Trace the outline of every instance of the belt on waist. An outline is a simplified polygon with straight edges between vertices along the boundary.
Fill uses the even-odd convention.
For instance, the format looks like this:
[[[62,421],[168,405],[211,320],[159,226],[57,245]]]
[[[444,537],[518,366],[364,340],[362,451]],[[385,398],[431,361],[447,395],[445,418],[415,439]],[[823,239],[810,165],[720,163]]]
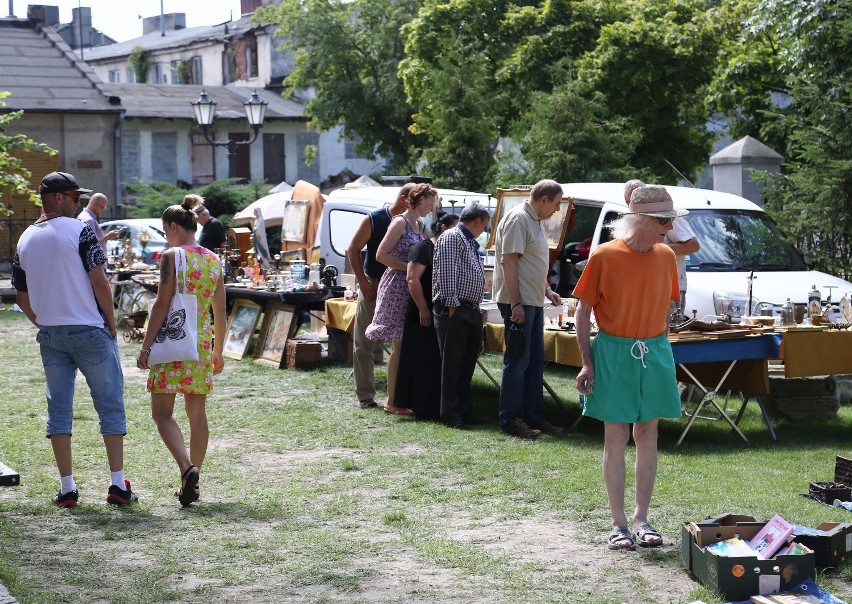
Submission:
[[[478,302],[476,303],[468,301],[462,300],[461,299],[460,304],[461,306],[475,310],[478,310],[480,306]]]

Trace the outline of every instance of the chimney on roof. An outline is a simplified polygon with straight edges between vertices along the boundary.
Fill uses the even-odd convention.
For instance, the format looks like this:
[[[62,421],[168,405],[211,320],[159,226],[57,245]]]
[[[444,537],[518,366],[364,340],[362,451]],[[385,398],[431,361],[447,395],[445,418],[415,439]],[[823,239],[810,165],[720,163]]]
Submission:
[[[17,18],[14,14],[13,0],[9,0],[9,12],[8,17],[11,18]]]
[[[163,16],[166,31],[173,31],[186,28],[186,17],[185,13],[170,13]],[[161,15],[143,18],[143,35],[160,30],[161,26]]]
[[[29,5],[27,11],[27,19],[34,21],[40,25],[53,27],[59,24],[59,11],[58,6],[38,5]]]
[[[263,5],[263,0],[241,0],[241,14],[244,15],[250,14],[255,12],[259,7]]]

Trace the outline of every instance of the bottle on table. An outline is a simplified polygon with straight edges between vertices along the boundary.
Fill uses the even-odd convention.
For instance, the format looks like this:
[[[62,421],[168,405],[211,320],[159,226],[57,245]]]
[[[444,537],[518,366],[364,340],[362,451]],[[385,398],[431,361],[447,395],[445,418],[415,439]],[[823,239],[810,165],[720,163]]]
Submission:
[[[782,326],[795,326],[795,319],[794,308],[790,298],[788,297],[786,301],[781,308],[781,322]]]

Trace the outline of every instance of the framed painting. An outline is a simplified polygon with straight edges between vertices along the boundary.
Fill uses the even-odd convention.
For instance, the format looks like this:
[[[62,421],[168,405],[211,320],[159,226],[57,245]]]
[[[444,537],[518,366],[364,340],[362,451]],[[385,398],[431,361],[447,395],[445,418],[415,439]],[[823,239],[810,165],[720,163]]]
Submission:
[[[290,200],[285,203],[282,221],[282,241],[305,243],[307,238],[307,230],[310,205],[310,201]]]
[[[571,197],[563,197],[559,209],[547,219],[543,221],[544,230],[551,252],[558,252],[562,247],[568,228],[573,200]],[[494,248],[497,228],[503,217],[512,209],[529,199],[530,187],[518,187],[510,189],[497,189],[497,207],[492,219],[491,232],[486,250],[490,250]]]
[[[295,307],[283,304],[276,301],[271,301],[266,304],[261,330],[255,350],[255,360],[260,363],[280,368],[284,359],[287,340],[294,335],[296,327]]]
[[[248,300],[235,299],[227,324],[225,341],[223,349],[223,356],[236,359],[242,359],[246,353],[262,310],[259,305]]]

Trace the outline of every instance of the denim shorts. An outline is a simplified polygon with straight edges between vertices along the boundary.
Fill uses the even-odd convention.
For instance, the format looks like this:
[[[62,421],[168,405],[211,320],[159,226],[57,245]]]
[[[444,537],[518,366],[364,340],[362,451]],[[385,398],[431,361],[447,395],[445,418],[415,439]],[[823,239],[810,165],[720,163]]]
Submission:
[[[126,435],[126,419],[123,395],[124,383],[117,343],[105,327],[68,325],[64,326],[42,326],[37,334],[46,378],[46,393],[48,410],[47,435],[72,433],[73,402],[76,376],[78,368],[86,379],[95,409],[99,417],[100,433],[106,435]]]
[[[594,362],[594,376],[592,393],[585,397],[583,414],[605,422],[618,423],[646,422],[659,418],[679,418],[681,414],[680,394],[677,385],[672,349],[666,334],[646,339],[625,338],[599,332],[592,343],[592,354]]]

